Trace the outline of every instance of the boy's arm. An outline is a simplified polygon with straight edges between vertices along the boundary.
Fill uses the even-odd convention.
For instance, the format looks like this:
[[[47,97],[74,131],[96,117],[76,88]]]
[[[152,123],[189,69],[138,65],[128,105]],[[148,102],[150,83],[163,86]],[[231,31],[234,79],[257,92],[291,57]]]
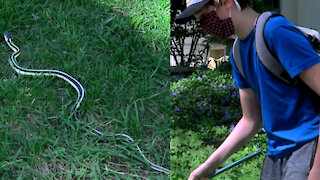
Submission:
[[[310,87],[320,96],[320,63],[317,64],[311,67],[299,74],[299,75],[304,82]],[[317,149],[316,152],[313,166],[310,172],[308,180],[316,180],[320,178],[320,136],[319,136]]]
[[[310,87],[320,96],[320,79],[319,81],[320,75],[320,63],[317,63],[299,74],[300,78]]]
[[[217,169],[219,165],[235,152],[243,145],[249,141],[262,126],[261,111],[260,105],[254,93],[251,89],[239,89],[241,105],[242,108],[243,116],[240,120],[236,126],[226,139],[219,147],[207,160],[191,173],[189,180],[193,180],[200,179],[213,173]]]

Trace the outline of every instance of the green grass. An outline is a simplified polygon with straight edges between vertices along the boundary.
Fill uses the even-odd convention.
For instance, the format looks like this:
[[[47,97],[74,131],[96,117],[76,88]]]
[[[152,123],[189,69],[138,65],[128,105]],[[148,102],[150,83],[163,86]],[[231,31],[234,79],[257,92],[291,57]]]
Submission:
[[[99,0],[59,0],[55,1],[43,0],[20,1],[16,0],[0,0],[0,33],[9,32],[23,53],[17,60],[22,67],[36,69],[56,69],[66,72],[80,81],[86,89],[86,96],[79,109],[80,121],[86,122],[104,132],[125,133],[134,138],[149,159],[156,164],[169,168],[169,89],[168,85],[169,67],[169,10],[170,2],[166,0],[143,1]],[[83,124],[67,118],[77,96],[76,92],[69,84],[58,78],[52,77],[32,77],[16,75],[9,65],[8,58],[12,52],[2,39],[0,45],[0,148],[0,178],[5,179],[164,179],[170,179],[166,174],[151,169],[142,159],[132,145],[111,139],[99,138],[86,131]],[[121,175],[113,171],[126,173]]]

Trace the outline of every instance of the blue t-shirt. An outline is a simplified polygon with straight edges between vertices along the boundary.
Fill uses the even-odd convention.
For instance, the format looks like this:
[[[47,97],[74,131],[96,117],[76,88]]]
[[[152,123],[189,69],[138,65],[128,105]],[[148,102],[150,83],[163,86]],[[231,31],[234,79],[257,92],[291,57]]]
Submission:
[[[244,79],[235,66],[230,52],[230,57],[233,68],[234,80],[237,87],[242,88],[250,88],[254,91],[261,106],[262,112],[263,126],[267,134],[268,140],[267,144],[268,148],[268,155],[283,157],[288,155],[302,145],[315,138],[319,135],[319,117],[314,108],[311,99],[295,88],[287,85],[276,78],[269,72],[264,67],[260,62],[256,52],[254,34],[255,36],[255,28],[245,39],[240,41],[240,51],[243,69],[246,79]],[[294,77],[308,68],[320,62],[320,59],[304,35],[295,28],[293,24],[283,17],[272,17],[266,24],[264,33],[265,39],[271,51],[275,53],[280,61],[291,77]]]

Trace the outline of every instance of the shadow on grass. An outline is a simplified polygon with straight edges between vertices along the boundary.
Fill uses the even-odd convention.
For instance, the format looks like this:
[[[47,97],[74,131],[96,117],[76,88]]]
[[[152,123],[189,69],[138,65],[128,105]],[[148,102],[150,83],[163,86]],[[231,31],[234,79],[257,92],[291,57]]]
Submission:
[[[0,3],[0,33],[10,32],[16,44],[21,48],[22,54],[17,60],[22,67],[36,69],[57,69],[68,73],[80,81],[86,89],[86,95],[79,111],[81,121],[88,122],[103,131],[108,132],[126,133],[138,141],[142,149],[151,161],[162,166],[169,167],[169,122],[168,114],[169,108],[168,84],[166,80],[169,74],[169,45],[166,41],[169,37],[166,31],[155,32],[157,27],[152,20],[163,16],[151,15],[136,11],[132,7],[137,5],[126,6],[125,2],[114,0],[103,3],[96,1],[73,0],[69,1],[51,1],[39,0],[21,2],[17,1],[2,1]],[[104,179],[117,178],[137,178],[146,179],[150,178],[167,179],[167,175],[154,171],[146,165],[133,146],[117,141],[98,138],[85,131],[81,124],[67,120],[68,113],[76,98],[76,94],[70,85],[57,78],[47,77],[16,77],[8,64],[7,60],[11,51],[2,40],[0,46],[7,52],[0,52],[1,61],[0,86],[2,90],[0,94],[0,135],[1,139],[0,158],[0,173],[2,178],[16,179],[20,177],[25,178],[100,178]],[[143,4],[135,3],[147,9],[156,3]],[[119,175],[111,171],[122,171],[125,175]]]

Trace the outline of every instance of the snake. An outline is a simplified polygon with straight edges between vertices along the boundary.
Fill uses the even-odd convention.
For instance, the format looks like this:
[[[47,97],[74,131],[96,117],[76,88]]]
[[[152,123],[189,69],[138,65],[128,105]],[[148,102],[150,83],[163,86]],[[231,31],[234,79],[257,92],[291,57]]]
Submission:
[[[79,109],[81,103],[84,98],[85,94],[85,90],[81,83],[76,79],[63,71],[47,69],[27,69],[22,67],[18,64],[16,59],[20,56],[21,52],[19,47],[13,43],[12,39],[9,33],[7,31],[4,35],[5,42],[6,42],[13,52],[10,56],[9,61],[11,66],[17,73],[22,75],[39,76],[52,76],[60,78],[64,80],[70,84],[77,92],[77,99],[70,113],[70,117],[72,116],[75,120],[80,121],[80,120],[77,114],[77,110]],[[100,136],[120,138],[130,143],[134,143],[135,141],[133,138],[126,134],[116,133],[103,133],[100,131],[91,127],[90,125],[86,125],[86,129],[91,131],[94,135]],[[155,170],[166,174],[170,174],[170,170],[163,167],[155,164],[148,160],[138,145],[136,145],[136,149],[137,149],[140,155],[144,160],[151,168]]]

